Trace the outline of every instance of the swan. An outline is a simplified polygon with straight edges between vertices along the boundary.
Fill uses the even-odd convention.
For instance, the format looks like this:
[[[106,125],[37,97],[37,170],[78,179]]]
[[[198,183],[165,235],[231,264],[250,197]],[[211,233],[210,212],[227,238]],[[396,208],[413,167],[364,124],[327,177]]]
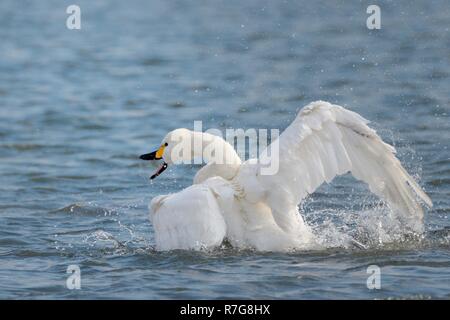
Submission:
[[[233,246],[239,248],[250,248],[262,251],[281,251],[312,248],[317,242],[310,226],[306,224],[298,210],[298,205],[321,185],[332,181],[334,177],[350,172],[356,179],[365,182],[370,190],[387,204],[392,213],[413,230],[420,232],[423,227],[423,204],[432,207],[432,201],[403,167],[395,155],[395,148],[382,140],[376,132],[368,126],[369,121],[358,114],[343,107],[322,101],[315,101],[301,109],[293,122],[267,148],[277,145],[279,165],[275,174],[261,174],[262,163],[251,159],[243,162],[231,145],[218,136],[182,128],[171,131],[164,137],[158,150],[139,156],[144,160],[163,160],[151,179],[157,178],[170,164],[186,163],[200,157],[205,157],[205,151],[210,148],[210,155],[221,154],[228,160],[221,163],[206,156],[205,165],[197,172],[192,185],[176,193],[154,197],[149,204],[150,217],[154,230],[157,250],[190,249],[196,250],[220,246],[226,240]],[[182,143],[184,149],[188,152],[180,152]]]

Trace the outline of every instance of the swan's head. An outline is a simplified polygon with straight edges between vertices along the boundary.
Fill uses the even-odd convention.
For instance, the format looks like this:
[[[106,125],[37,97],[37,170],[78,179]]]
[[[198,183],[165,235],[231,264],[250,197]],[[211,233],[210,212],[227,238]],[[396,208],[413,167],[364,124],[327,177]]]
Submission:
[[[189,147],[192,137],[192,131],[182,128],[171,131],[167,134],[161,142],[158,149],[146,154],[141,155],[139,159],[146,160],[163,160],[163,162],[156,171],[149,179],[153,179],[160,175],[168,166],[168,165],[173,163],[177,164],[187,160],[191,160],[193,155],[190,149],[188,152],[174,152],[174,147],[176,146],[180,147],[179,143],[189,142]],[[181,147],[180,149],[184,151]]]

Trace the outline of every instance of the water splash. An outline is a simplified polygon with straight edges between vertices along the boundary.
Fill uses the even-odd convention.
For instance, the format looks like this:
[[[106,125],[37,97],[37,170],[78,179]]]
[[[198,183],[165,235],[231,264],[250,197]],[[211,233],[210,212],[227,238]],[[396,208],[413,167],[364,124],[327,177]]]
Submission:
[[[322,247],[326,249],[335,248],[352,249],[373,250],[403,250],[414,249],[420,247],[450,246],[450,228],[432,230],[416,231],[406,224],[401,218],[397,216],[386,206],[381,206],[361,211],[341,210],[320,210],[308,214],[307,219],[317,237],[317,240]]]

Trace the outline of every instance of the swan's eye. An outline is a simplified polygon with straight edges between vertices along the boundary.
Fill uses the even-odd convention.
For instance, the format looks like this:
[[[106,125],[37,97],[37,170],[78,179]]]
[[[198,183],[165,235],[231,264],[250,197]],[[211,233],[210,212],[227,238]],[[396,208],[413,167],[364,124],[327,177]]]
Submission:
[[[164,145],[167,147],[168,145],[167,141]]]

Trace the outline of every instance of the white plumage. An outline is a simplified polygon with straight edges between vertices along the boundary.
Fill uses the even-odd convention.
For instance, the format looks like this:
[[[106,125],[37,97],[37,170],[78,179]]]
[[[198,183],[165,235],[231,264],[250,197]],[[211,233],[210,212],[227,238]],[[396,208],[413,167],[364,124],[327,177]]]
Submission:
[[[156,197],[151,203],[150,210],[155,213],[162,213],[151,215],[151,219],[156,232],[155,233],[156,246],[161,250],[180,249],[199,249],[217,246],[221,244],[226,234],[226,225],[215,197],[210,188],[205,185],[193,185],[177,193],[169,195]]]
[[[420,201],[431,207],[432,202],[410,175],[405,170],[395,156],[395,149],[382,141],[375,131],[367,126],[369,122],[357,114],[342,107],[318,100],[304,107],[290,126],[272,143],[277,143],[279,148],[279,171],[272,175],[260,175],[261,165],[250,160],[243,163],[229,144],[218,137],[203,140],[216,143],[226,152],[232,163],[223,165],[210,163],[198,171],[193,186],[172,195],[155,197],[151,202],[150,211],[156,237],[157,248],[162,250],[211,248],[220,245],[226,237],[233,246],[253,248],[259,250],[285,250],[308,247],[314,243],[314,236],[298,212],[298,204],[325,182],[330,183],[335,176],[351,172],[354,177],[368,184],[370,190],[386,202],[394,214],[416,231],[421,231],[423,212]],[[177,129],[168,134],[162,142],[168,145],[163,157],[168,164],[179,162],[172,149],[181,136],[192,137],[198,133],[183,129]],[[193,149],[190,158],[198,156]],[[201,148],[207,147],[207,141]]]

